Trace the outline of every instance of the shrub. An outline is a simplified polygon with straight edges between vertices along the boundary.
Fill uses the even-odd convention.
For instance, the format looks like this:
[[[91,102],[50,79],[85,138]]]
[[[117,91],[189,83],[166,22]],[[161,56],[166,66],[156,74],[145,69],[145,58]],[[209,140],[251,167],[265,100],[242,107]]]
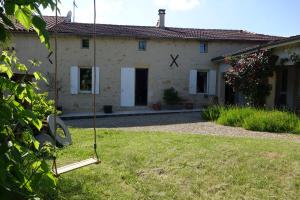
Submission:
[[[182,99],[178,96],[178,92],[172,87],[171,88],[165,89],[164,92],[163,98],[166,104],[169,105],[174,105],[180,102],[181,100]]]
[[[225,110],[225,107],[217,105],[212,105],[214,106],[210,106],[202,112],[201,111],[201,115],[204,120],[212,121],[216,121],[220,116],[221,112]]]
[[[276,60],[279,58],[273,55],[268,51],[260,50],[262,51],[255,52],[251,54],[242,55],[230,57],[225,59],[228,64],[233,67],[225,73],[225,79],[226,83],[230,85],[237,91],[238,91],[244,95],[248,106],[263,106],[265,103],[265,98],[270,92],[272,88],[268,82],[268,78],[272,77]]]
[[[28,80],[28,68],[18,60],[14,53],[3,51],[0,57],[0,70],[3,74],[0,77],[0,130],[0,199],[7,199],[8,195],[13,197],[9,199],[56,199],[56,179],[54,178],[48,165],[48,161],[52,156],[51,146],[46,146],[39,150],[39,143],[33,136],[35,131],[40,132],[42,125],[41,119],[45,118],[44,114],[51,111],[44,108],[52,108],[46,99],[39,103],[41,97],[38,93],[39,89],[37,80],[44,80],[44,77],[38,72],[33,73],[36,81]],[[17,74],[24,74],[21,78],[15,81],[13,69]],[[39,109],[32,109],[31,106],[34,101],[36,105],[40,104]],[[37,67],[39,63],[32,61],[32,67]]]
[[[251,115],[244,120],[243,127],[244,128],[248,130],[259,131],[275,132],[279,133],[286,132],[293,132],[297,129],[299,124],[299,120],[297,116],[294,114],[286,112],[279,111],[273,110],[275,111],[267,111],[259,110],[261,111],[256,111],[255,114]]]
[[[300,133],[300,121],[298,117],[294,114],[290,112],[286,111],[273,110],[271,111],[259,109],[248,107],[238,108],[240,107],[231,107],[227,108],[220,106],[212,106],[202,113],[203,118],[207,120],[216,121],[220,124],[228,126],[242,127],[248,130],[257,131],[273,132],[280,133],[284,132],[293,133]]]
[[[295,129],[294,128],[293,133],[298,134],[300,134],[300,120],[299,120],[297,125]]]
[[[252,115],[255,113],[255,109],[249,107],[241,108],[235,107],[233,107],[226,110],[226,111],[221,113],[220,117],[218,118],[217,123],[228,126],[241,127],[242,127],[243,124],[245,119],[251,115]]]

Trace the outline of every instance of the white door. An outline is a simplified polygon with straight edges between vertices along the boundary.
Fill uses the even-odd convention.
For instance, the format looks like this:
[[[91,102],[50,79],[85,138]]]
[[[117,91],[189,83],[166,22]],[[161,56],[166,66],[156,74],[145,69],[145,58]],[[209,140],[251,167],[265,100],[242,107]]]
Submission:
[[[121,106],[127,107],[131,107],[135,105],[135,68],[121,68]]]

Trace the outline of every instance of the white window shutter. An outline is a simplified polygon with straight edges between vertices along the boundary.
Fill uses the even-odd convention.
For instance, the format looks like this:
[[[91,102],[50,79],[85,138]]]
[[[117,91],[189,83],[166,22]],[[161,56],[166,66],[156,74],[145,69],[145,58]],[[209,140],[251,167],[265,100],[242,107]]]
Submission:
[[[128,107],[133,107],[135,104],[135,68],[130,68],[124,67],[126,68],[121,68],[121,106]]]
[[[190,75],[189,80],[190,78],[189,83],[189,93],[192,94],[197,94],[197,70],[190,70]]]
[[[94,95],[94,83],[95,83],[96,84],[95,93],[95,94],[99,94],[99,74],[100,70],[98,66],[95,67],[95,68],[93,67],[92,68],[92,92]],[[94,70],[96,68],[96,81],[94,82],[94,71]]]
[[[209,95],[216,95],[216,70],[210,70],[209,73]]]
[[[70,73],[70,90],[71,94],[78,94],[79,79],[79,75],[78,66],[71,66]]]

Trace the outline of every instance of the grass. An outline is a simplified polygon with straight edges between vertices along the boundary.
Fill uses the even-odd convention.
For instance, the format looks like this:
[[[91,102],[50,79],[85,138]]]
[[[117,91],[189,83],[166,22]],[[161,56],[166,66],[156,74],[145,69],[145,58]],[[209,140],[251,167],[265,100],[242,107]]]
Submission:
[[[272,112],[264,111],[256,111],[255,113],[245,119],[242,126],[246,129],[250,130],[263,131],[282,133],[287,132],[293,133],[291,132],[299,133],[297,129],[298,128],[299,120],[297,116],[293,114],[287,112],[279,111],[270,111]]]
[[[298,117],[293,113],[287,111],[271,110],[260,109],[248,107],[233,107],[215,106],[211,106],[206,109],[202,114],[202,118],[210,121],[214,121],[221,125],[237,127],[242,127],[248,130],[257,131],[261,131],[279,133],[293,133],[300,134],[300,121]]]
[[[99,146],[102,163],[77,170],[59,177],[59,198],[68,200],[83,199],[87,200],[94,199],[160,199],[164,200],[171,199],[297,199],[300,195],[300,147],[298,143],[277,140],[224,137],[168,133],[153,133],[112,131],[98,130],[98,136]],[[71,129],[74,145],[60,151],[58,160],[60,165],[87,158],[91,155],[93,150],[92,146],[93,140],[92,129]]]
[[[250,116],[252,115],[256,115],[255,110],[252,108],[242,108],[234,107],[222,111],[219,118],[217,119],[217,123],[228,126],[242,127],[245,119]]]

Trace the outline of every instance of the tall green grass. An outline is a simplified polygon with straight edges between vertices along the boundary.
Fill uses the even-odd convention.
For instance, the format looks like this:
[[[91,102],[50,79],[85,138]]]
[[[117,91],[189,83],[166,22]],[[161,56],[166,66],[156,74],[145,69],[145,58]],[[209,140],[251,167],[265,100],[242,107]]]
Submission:
[[[273,132],[295,132],[299,123],[299,119],[296,115],[291,113],[274,110],[275,111],[266,111],[263,110],[255,112],[255,114],[248,117],[244,120],[243,127],[244,128],[248,130],[262,131]]]
[[[255,109],[251,108],[245,108],[231,107],[233,108],[229,108],[222,112],[220,116],[217,121],[217,123],[228,126],[240,127],[243,126],[244,120],[248,117],[255,114]]]
[[[207,120],[215,121],[219,124],[227,126],[242,127],[248,130],[256,131],[260,131],[281,133],[285,132],[286,133],[300,133],[300,121],[298,117],[293,113],[285,111],[273,110],[269,110],[259,109],[248,107],[231,107],[213,106],[208,108],[204,113],[203,111],[202,117]]]
[[[204,110],[201,114],[203,119],[206,120],[211,121],[215,121],[219,118],[222,111],[225,110],[225,107],[217,105],[212,105],[214,106],[211,106]]]

